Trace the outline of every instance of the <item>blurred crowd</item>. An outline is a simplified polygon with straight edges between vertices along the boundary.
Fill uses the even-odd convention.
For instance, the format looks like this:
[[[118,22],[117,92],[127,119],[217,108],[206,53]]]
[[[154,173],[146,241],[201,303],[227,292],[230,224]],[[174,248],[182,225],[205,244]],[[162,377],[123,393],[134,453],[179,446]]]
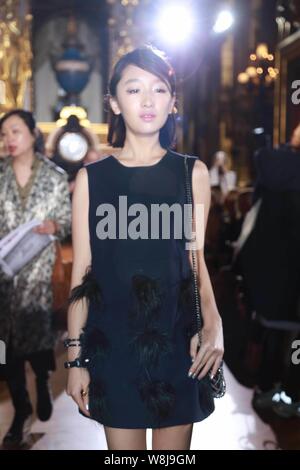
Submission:
[[[262,147],[254,155],[256,179],[252,187],[241,189],[233,186],[234,176],[226,169],[224,152],[217,152],[211,172],[212,200],[206,235],[206,255],[216,283],[215,287],[224,324],[225,340],[225,359],[236,373],[241,382],[254,388],[252,404],[257,413],[280,416],[281,418],[300,417],[300,387],[299,360],[295,350],[300,343],[300,187],[300,124],[294,131],[289,142],[276,148]]]

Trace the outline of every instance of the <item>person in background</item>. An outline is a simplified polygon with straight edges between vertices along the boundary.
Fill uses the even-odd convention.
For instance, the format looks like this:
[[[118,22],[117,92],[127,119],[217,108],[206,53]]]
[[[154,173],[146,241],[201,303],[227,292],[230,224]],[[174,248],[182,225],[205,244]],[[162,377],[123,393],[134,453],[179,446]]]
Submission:
[[[52,242],[11,280],[0,270],[0,338],[7,344],[7,360],[4,377],[7,383],[15,411],[13,422],[3,441],[4,449],[21,445],[25,438],[33,411],[26,385],[25,368],[25,360],[29,361],[36,375],[37,403],[37,414],[40,420],[45,421],[50,418],[52,410],[52,401],[48,382],[51,371],[55,370],[54,346],[55,336],[52,325],[52,273],[56,255],[55,243]],[[1,136],[7,156],[0,160],[0,239],[5,236],[20,225],[34,219],[40,219],[41,223],[35,230],[41,234],[52,234],[62,241],[71,231],[71,210],[67,179],[64,171],[56,166],[47,158],[35,150],[36,134],[35,121],[31,112],[20,109],[15,109],[4,115],[0,121]]]
[[[299,152],[300,150],[300,122],[299,122],[293,131],[292,134],[290,141],[287,144],[287,148],[288,146],[291,150],[292,151]]]
[[[224,199],[228,193],[230,191],[236,188],[236,179],[237,181],[236,172],[228,170],[228,157],[224,151],[217,151],[214,155],[212,165],[209,171],[210,177],[210,183],[212,188],[220,188],[222,199]]]
[[[291,346],[294,340],[299,340],[300,324],[300,297],[299,293],[300,273],[300,123],[293,132],[289,142],[274,149],[265,147],[256,152],[255,157],[257,176],[254,201],[262,200],[254,227],[239,255],[240,267],[247,291],[248,301],[254,316],[261,339],[261,362],[257,372],[257,378],[252,403],[255,410],[260,411],[271,410],[283,418],[294,416],[300,417],[300,375],[297,366],[291,361],[292,351]]]
[[[257,174],[256,179],[254,197],[254,202],[261,197],[262,188],[267,188],[271,190],[283,190],[287,189],[294,190],[299,190],[300,186],[300,122],[293,131],[290,140],[286,143],[282,144],[275,148],[271,149],[263,147],[256,152],[254,156],[254,160]]]

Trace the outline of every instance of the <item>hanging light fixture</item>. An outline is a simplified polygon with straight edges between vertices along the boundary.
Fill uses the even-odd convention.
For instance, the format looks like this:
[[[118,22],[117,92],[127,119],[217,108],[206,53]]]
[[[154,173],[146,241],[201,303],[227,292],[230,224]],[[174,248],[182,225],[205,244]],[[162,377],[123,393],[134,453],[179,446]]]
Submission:
[[[263,83],[267,85],[271,84],[277,77],[279,73],[278,69],[274,67],[274,55],[269,52],[267,44],[263,43],[259,43],[256,48],[255,52],[250,54],[249,59],[250,64],[245,71],[238,74],[237,79],[240,84],[245,84],[249,82],[256,84]]]

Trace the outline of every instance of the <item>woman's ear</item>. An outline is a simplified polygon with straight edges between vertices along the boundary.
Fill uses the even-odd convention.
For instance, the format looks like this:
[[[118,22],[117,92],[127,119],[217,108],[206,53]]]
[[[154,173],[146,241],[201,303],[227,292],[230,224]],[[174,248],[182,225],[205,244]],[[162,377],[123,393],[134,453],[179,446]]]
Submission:
[[[117,102],[116,98],[110,97],[109,100],[110,105],[112,110],[115,115],[117,115],[121,114],[121,111]]]

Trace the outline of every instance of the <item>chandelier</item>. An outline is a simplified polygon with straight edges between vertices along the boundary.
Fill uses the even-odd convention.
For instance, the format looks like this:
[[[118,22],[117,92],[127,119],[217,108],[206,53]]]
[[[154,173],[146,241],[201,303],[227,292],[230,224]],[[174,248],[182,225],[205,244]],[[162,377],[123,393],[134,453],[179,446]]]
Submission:
[[[116,60],[125,54],[132,51],[138,35],[138,29],[135,23],[135,19],[138,8],[140,5],[140,0],[105,0],[112,7],[112,14],[108,19],[108,25],[113,33],[112,35],[113,41],[116,47],[114,54]]]
[[[245,71],[238,74],[237,79],[240,84],[244,84],[251,83],[258,85],[263,84],[267,86],[273,83],[279,73],[278,69],[274,67],[274,55],[269,52],[267,44],[261,43],[257,45],[255,53],[251,53],[249,57],[250,62],[248,66]]]

